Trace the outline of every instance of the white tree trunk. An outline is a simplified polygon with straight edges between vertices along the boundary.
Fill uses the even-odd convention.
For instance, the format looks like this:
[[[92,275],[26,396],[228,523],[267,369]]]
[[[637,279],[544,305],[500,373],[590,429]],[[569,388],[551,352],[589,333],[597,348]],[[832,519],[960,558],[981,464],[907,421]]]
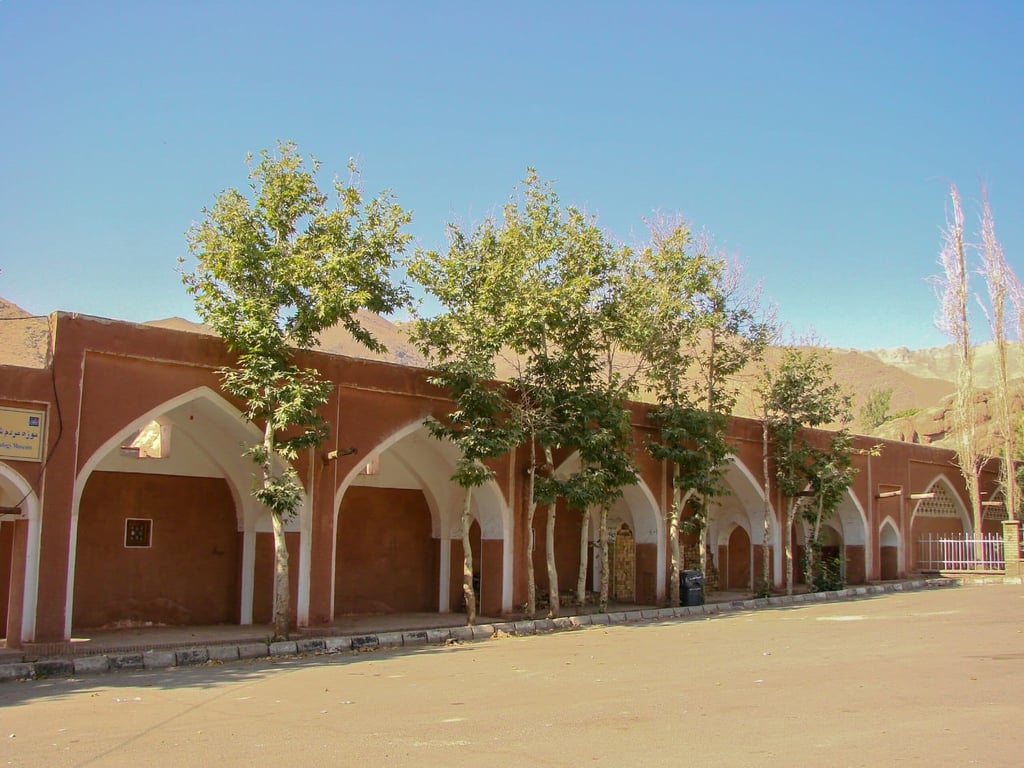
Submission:
[[[472,489],[467,487],[461,518],[462,529],[461,533],[463,550],[463,592],[465,600],[467,617],[467,625],[474,625],[476,618],[476,596],[473,584],[473,554],[469,532],[471,524],[471,507]]]
[[[601,508],[599,531],[601,572],[599,606],[600,612],[607,612],[609,600],[609,587],[610,571],[608,537],[608,506],[603,504]]]
[[[588,554],[589,532],[589,524],[591,513],[589,508],[583,510],[582,517],[579,554],[580,562],[576,589],[577,597],[577,604],[581,607],[585,605],[586,599],[586,578],[588,570],[589,561]]]
[[[530,434],[530,462],[528,471],[526,492],[527,504],[526,527],[527,548],[526,557],[527,587],[527,598],[526,613],[531,618],[536,617],[536,581],[534,565],[535,538],[533,524],[536,508],[536,501],[534,497],[536,465],[536,449],[533,435]]]
[[[273,615],[275,640],[283,640],[288,638],[290,623],[289,556],[287,546],[284,522],[279,512],[271,511],[271,517],[274,541],[275,568],[274,581],[274,602]]]
[[[290,606],[289,559],[284,520],[281,513],[270,509],[274,546],[273,614],[274,640],[283,640],[288,638],[290,627]],[[263,446],[265,458],[261,467],[264,486],[268,487],[273,479],[273,457],[275,450],[275,441],[273,428],[269,419],[264,428]]]
[[[681,555],[679,543],[679,531],[682,505],[681,496],[681,490],[676,483],[677,473],[677,466],[673,461],[672,466],[672,495],[671,508],[669,514],[669,543],[671,556],[669,592],[669,601],[671,606],[675,607],[680,605],[680,585]]]
[[[553,502],[548,505],[547,511],[546,532],[545,544],[546,548],[546,559],[549,593],[549,603],[548,618],[553,618],[558,616],[560,610],[559,589],[558,577],[555,558],[555,541],[554,537],[556,513],[556,504]]]
[[[770,567],[770,548],[771,544],[770,523],[771,508],[770,499],[771,486],[769,472],[768,443],[768,428],[767,419],[762,419],[762,465],[764,488],[763,532],[762,543],[762,588],[766,593],[772,586],[770,580],[771,576]]]
[[[796,507],[796,501],[791,499],[788,503],[786,517],[786,525],[784,534],[786,566],[786,583],[787,595],[792,595],[794,588],[793,580],[794,572],[793,544],[792,539],[792,527],[795,519]]]

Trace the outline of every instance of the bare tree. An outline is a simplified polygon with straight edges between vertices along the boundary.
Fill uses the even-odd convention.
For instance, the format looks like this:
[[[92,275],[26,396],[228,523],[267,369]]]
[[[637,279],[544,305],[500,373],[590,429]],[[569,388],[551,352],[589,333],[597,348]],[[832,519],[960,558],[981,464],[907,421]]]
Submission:
[[[1011,410],[1008,374],[1008,329],[1014,326],[1013,315],[1017,314],[1017,325],[1021,319],[1019,315],[1022,292],[1021,284],[1005,259],[1002,247],[996,236],[994,218],[986,195],[983,188],[981,223],[981,273],[986,282],[989,302],[986,311],[996,351],[996,396],[999,442],[1001,453],[1001,480],[1004,501],[1009,519],[1016,519],[1019,511],[1019,490],[1016,479],[1015,458],[1017,454],[1016,429]]]
[[[943,273],[934,279],[941,307],[935,319],[937,327],[952,340],[958,364],[953,416],[956,437],[955,446],[959,468],[966,484],[971,508],[974,533],[980,533],[983,519],[980,495],[980,473],[986,460],[979,447],[977,423],[976,389],[974,379],[974,350],[971,340],[971,324],[968,310],[969,282],[964,235],[964,216],[959,191],[955,185],[950,186],[952,210],[943,233],[939,262]]]

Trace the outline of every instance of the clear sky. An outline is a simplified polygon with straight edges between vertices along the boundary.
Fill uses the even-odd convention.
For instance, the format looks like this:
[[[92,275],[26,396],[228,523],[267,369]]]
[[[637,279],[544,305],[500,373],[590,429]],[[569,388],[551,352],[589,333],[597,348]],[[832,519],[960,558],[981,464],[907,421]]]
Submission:
[[[1024,274],[1024,1],[884,1],[518,2],[51,2],[0,0],[0,295],[37,314],[60,309],[136,321],[195,314],[176,272],[178,257],[187,253],[184,232],[221,189],[246,185],[245,156],[287,138],[340,174],[351,156],[358,159],[367,193],[388,187],[415,216],[410,230],[420,247],[443,248],[445,221],[473,224],[506,202],[529,165],[554,182],[561,198],[596,214],[610,233],[629,243],[641,237],[651,212],[680,213],[743,262],[794,329],[842,347],[926,347],[945,342],[932,323],[936,304],[928,276],[935,274],[949,182],[959,184],[973,235],[981,181],[986,184],[1004,250],[1019,276]]]

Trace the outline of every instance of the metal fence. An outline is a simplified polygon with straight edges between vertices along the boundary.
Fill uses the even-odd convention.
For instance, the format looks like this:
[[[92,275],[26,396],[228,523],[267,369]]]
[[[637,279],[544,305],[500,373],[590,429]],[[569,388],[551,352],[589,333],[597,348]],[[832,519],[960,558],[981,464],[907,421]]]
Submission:
[[[918,569],[926,571],[1000,571],[1005,569],[1003,540],[1000,534],[993,533],[977,536],[966,534],[929,534],[919,540]]]

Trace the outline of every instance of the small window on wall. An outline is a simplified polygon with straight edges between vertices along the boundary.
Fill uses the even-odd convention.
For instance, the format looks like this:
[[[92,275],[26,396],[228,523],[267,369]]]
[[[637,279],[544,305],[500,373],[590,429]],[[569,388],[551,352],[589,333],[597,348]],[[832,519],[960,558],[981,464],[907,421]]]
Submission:
[[[152,519],[137,519],[127,518],[125,526],[125,537],[124,542],[126,548],[146,548],[151,547],[152,541]]]

